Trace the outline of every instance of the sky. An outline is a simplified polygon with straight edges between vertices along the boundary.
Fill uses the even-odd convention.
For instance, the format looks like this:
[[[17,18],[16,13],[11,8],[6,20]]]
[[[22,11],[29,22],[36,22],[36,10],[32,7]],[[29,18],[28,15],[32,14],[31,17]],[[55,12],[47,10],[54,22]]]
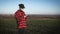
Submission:
[[[25,5],[25,9],[23,11],[27,14],[36,14],[49,15],[60,15],[60,0],[0,0],[0,14],[13,14],[19,9],[18,4],[22,4],[21,3]]]

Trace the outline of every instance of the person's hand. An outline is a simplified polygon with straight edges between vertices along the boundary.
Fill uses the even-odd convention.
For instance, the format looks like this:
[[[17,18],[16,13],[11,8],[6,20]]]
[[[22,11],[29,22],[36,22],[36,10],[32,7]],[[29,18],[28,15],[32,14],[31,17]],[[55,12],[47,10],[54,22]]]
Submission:
[[[26,17],[25,15],[24,17]]]

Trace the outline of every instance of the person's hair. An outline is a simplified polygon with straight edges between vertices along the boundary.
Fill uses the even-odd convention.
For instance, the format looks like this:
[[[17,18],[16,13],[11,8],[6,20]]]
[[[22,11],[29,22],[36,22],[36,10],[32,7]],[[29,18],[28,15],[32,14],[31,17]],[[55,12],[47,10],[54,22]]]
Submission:
[[[25,8],[24,4],[19,4],[20,9],[21,8]]]

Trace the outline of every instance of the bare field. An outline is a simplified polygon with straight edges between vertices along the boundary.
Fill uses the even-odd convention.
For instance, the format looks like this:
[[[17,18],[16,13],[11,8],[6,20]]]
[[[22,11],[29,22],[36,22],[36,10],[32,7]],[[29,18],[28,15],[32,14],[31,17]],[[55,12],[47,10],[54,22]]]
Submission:
[[[31,19],[36,20],[34,19],[39,20],[47,20],[51,19],[49,20],[54,19],[60,19],[60,15],[29,15],[28,14],[27,19]],[[4,15],[0,14],[0,18],[9,18],[7,19],[11,18],[15,18],[14,15],[11,14],[11,15],[4,14],[6,15],[2,14]]]
[[[25,34],[60,34],[60,16],[53,15],[55,16],[51,15],[28,15],[27,18],[27,26],[28,26],[25,30]],[[0,15],[0,34],[18,34],[18,31],[16,21],[13,15]]]

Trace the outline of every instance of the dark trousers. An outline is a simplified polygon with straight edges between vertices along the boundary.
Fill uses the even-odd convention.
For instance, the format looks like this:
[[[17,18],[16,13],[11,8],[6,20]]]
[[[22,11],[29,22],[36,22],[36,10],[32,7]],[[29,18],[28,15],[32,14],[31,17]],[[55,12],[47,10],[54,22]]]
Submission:
[[[18,30],[18,34],[24,34],[24,30],[26,30],[21,28],[19,29]]]

